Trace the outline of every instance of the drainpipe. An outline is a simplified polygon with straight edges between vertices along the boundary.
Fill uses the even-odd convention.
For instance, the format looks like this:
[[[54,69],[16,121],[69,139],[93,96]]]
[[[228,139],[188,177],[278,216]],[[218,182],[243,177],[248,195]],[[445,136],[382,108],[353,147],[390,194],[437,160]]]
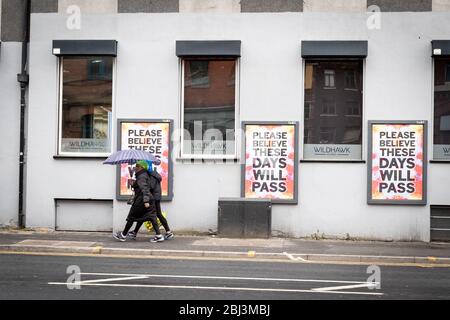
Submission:
[[[30,22],[31,0],[23,0],[25,3],[25,11],[23,17],[23,30],[22,53],[21,73],[17,75],[17,79],[20,84],[20,140],[19,163],[19,193],[18,216],[18,228],[25,228],[25,216],[23,208],[24,180],[24,171],[25,149],[25,118],[26,100],[26,96],[29,80],[29,75],[27,74],[28,62],[28,46],[30,35]]]

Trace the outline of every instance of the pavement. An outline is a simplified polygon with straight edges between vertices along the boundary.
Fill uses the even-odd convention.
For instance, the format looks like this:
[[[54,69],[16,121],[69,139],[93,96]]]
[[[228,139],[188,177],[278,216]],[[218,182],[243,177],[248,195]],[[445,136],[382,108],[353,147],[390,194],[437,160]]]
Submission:
[[[323,263],[397,265],[450,267],[450,243],[397,242],[335,240],[315,240],[284,238],[254,239],[237,239],[223,238],[213,235],[207,235],[197,236],[176,234],[175,238],[159,243],[149,243],[150,235],[141,231],[136,241],[118,242],[112,238],[111,233],[89,232],[52,232],[9,230],[0,230],[0,253],[48,254],[55,255],[82,255],[107,257],[160,258],[224,259],[228,259],[306,263]]]

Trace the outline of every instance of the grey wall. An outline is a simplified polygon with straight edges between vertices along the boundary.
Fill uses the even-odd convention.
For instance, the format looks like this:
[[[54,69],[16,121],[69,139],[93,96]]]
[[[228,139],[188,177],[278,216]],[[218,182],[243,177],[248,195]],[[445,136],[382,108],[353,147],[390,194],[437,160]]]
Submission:
[[[22,41],[24,34],[23,30],[24,20],[25,0],[2,0],[1,20],[2,24],[1,31],[1,41]]]
[[[419,11],[432,11],[432,0],[367,0],[367,6],[375,5],[379,6],[382,12],[397,12],[412,11],[410,12]]]
[[[179,12],[179,0],[118,0],[118,13],[130,13],[145,12],[149,13],[154,12]]]
[[[31,5],[31,12],[34,13],[49,13],[58,12],[58,0],[32,0]]]
[[[21,53],[23,34],[23,20],[24,0],[1,0],[0,3],[1,8],[0,13],[0,38],[1,42],[0,55],[0,136],[2,140],[0,147],[0,226],[11,225],[17,225],[18,217],[18,194],[19,176],[18,178],[19,158],[20,110],[20,88],[16,78],[21,69]]]
[[[241,12],[301,12],[306,5],[309,9],[311,5],[319,11],[333,11],[334,7],[338,6],[340,11],[355,11],[354,2],[348,4],[344,1],[330,0],[240,0]],[[360,0],[362,6],[366,8],[371,5],[378,5],[383,12],[427,11],[431,11],[434,7],[438,10],[444,10],[450,8],[450,1],[446,0]],[[180,0],[117,0],[118,13],[150,13],[179,12],[180,6]],[[58,4],[63,0],[32,0],[31,12],[36,13],[51,13],[58,12]],[[4,0],[9,3],[7,5],[14,9],[15,4],[24,0]],[[212,0],[194,0],[199,4],[203,1],[205,4],[209,2],[213,5]],[[87,1],[82,1],[84,7]],[[64,0],[64,6],[68,1]],[[74,1],[74,4],[81,0]],[[105,3],[105,7],[110,5]],[[91,8],[94,5],[90,4]]]
[[[303,0],[279,0],[275,1],[271,0],[241,0],[241,12],[301,12],[303,9]]]

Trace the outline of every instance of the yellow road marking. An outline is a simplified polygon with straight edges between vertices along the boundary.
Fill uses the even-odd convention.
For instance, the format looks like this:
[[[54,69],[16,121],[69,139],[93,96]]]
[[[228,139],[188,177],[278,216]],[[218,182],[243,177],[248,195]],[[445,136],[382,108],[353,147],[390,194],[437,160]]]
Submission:
[[[111,254],[75,253],[58,253],[36,252],[0,251],[0,255],[24,255],[47,256],[87,257],[96,258],[108,258],[131,259],[156,259],[179,260],[189,260],[212,261],[234,261],[257,262],[291,263],[305,264],[301,262],[281,259],[241,258],[208,257],[173,256],[154,255],[150,256],[134,255],[115,255]],[[308,265],[312,264],[327,265],[358,265],[365,266],[370,265],[408,267],[432,268],[436,267],[443,268],[450,268],[450,264],[434,264],[412,263],[387,263],[381,261],[363,262],[328,261],[308,261]]]

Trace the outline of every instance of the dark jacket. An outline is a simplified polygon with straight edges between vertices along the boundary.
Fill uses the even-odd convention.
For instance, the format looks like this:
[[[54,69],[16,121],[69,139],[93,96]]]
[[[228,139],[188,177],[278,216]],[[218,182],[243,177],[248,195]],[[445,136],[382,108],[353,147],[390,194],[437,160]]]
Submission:
[[[154,200],[159,201],[161,200],[162,193],[161,188],[161,183],[162,179],[161,175],[157,172],[153,170],[151,173],[147,172],[149,177],[150,189],[150,191],[152,195]]]
[[[132,186],[135,194],[133,206],[139,207],[143,207],[145,203],[149,203],[154,200],[151,192],[150,181],[147,171],[143,170],[136,173],[136,179]]]

